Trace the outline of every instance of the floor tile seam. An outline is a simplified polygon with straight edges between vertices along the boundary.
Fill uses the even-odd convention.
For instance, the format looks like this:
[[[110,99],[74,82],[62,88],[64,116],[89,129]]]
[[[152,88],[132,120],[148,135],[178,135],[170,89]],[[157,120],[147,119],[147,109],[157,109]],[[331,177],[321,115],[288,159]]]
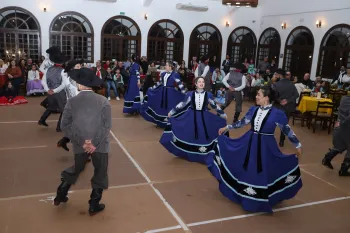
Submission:
[[[0,124],[14,124],[29,123],[38,123],[38,121],[34,121],[35,120],[31,121],[0,121]],[[136,118],[132,118],[118,117],[112,117],[112,120],[127,120],[134,119]],[[59,120],[57,119],[55,120],[46,120],[46,122],[56,122]]]
[[[125,154],[130,160],[134,165],[139,172],[144,178],[148,183],[148,185],[152,188],[156,195],[157,195],[164,205],[179,224],[184,231],[190,233],[191,233],[191,231],[184,221],[183,220],[183,219],[167,201],[163,195],[161,193],[154,185],[151,180],[143,170],[139,164],[137,162],[131,155],[120,141],[116,136],[111,129],[110,133],[114,139],[119,145],[119,147],[123,150]]]
[[[345,194],[350,195],[350,192],[347,191],[342,189],[335,185],[321,178],[302,168],[299,169],[306,174],[315,178],[338,190],[339,191],[340,191]],[[341,178],[340,176],[339,178]]]
[[[273,209],[274,213],[279,212],[287,211],[295,209],[299,209],[307,207],[312,207],[318,205],[332,203],[338,201],[350,200],[350,196],[345,196],[343,197],[333,198],[320,201],[310,202],[285,207]],[[192,227],[211,224],[229,221],[233,221],[235,220],[253,217],[263,215],[265,215],[265,213],[250,213],[248,214],[240,215],[236,215],[228,217],[221,218],[196,222],[188,223],[187,226]],[[150,230],[145,232],[146,233],[152,233],[165,232],[178,229],[182,228],[178,225],[174,226],[163,228]]]
[[[19,200],[32,198],[50,196],[56,195],[56,193],[44,193],[42,194],[35,194],[20,196],[8,197],[4,198],[0,198],[0,202],[3,201]],[[110,190],[126,188],[130,188],[149,185],[145,182],[143,183],[139,183],[123,185],[113,186],[108,187],[108,190],[106,191]],[[90,189],[78,189],[76,190],[72,190],[68,192],[71,193],[76,193],[85,192],[89,192],[92,190]]]

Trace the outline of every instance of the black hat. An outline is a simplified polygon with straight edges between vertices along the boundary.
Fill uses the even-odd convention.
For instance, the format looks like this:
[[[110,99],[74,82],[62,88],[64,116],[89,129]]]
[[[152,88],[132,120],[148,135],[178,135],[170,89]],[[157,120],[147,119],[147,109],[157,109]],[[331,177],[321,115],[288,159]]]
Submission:
[[[65,63],[65,59],[66,60],[64,55],[63,54],[60,50],[60,48],[56,46],[53,46],[46,50],[46,53],[49,54],[49,59],[53,62],[58,64],[62,64]]]
[[[100,86],[104,84],[104,81],[96,75],[94,71],[88,68],[82,67],[84,68],[78,69],[74,69],[68,72],[69,77],[75,81],[77,83],[87,87],[95,87]]]
[[[83,64],[83,59],[79,60],[72,60],[68,62],[65,68],[64,72],[66,72],[66,73],[73,69],[74,68],[76,64]]]
[[[285,72],[286,74],[285,70],[284,70],[280,68],[278,69],[277,69],[276,73],[281,75],[284,76],[285,76]]]
[[[244,70],[247,69],[245,65],[241,63],[237,63],[233,64],[231,62],[230,67],[233,68],[240,70]]]
[[[209,57],[208,55],[204,55],[201,59],[201,63],[202,61],[203,63],[210,58]]]

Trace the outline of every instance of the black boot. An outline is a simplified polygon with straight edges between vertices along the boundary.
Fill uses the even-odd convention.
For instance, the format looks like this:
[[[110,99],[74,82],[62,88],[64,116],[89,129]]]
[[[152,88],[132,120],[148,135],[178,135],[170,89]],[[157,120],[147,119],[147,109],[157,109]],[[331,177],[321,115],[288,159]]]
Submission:
[[[42,125],[48,127],[48,124],[46,122],[47,118],[51,115],[51,111],[47,110],[43,113],[43,114],[38,122],[39,125]]]
[[[233,118],[233,123],[237,122],[239,120],[240,112],[235,112],[234,119]]]
[[[345,158],[342,164],[341,165],[341,169],[339,171],[339,176],[350,176],[350,171],[349,173],[350,165],[350,158]]]
[[[103,189],[93,189],[90,196],[89,205],[89,212],[90,216],[92,216],[104,210],[105,209],[105,205],[99,203],[102,197],[102,195]]]
[[[67,145],[70,141],[70,139],[66,137],[64,137],[57,142],[57,147],[62,147],[64,150],[69,151],[69,147],[68,149]]]
[[[71,186],[71,185],[66,182],[62,177],[61,179],[62,183],[60,185],[57,190],[57,194],[54,200],[54,205],[57,206],[62,202],[65,203],[69,200],[68,199],[67,195],[69,190]]]
[[[333,149],[329,149],[329,150],[328,154],[327,152],[322,161],[322,163],[323,165],[331,169],[333,169],[333,167],[331,163],[332,159],[341,152],[338,151]]]

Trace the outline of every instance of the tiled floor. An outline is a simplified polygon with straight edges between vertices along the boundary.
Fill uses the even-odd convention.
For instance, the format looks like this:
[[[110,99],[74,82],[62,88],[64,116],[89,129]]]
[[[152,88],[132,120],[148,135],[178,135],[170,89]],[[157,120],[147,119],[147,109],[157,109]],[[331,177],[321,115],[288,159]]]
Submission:
[[[276,212],[271,215],[251,214],[244,211],[237,205],[224,198],[219,191],[217,182],[212,177],[205,166],[176,158],[170,154],[158,143],[162,130],[146,122],[138,116],[123,116],[122,111],[122,101],[111,101],[113,113],[113,127],[111,137],[111,150],[109,164],[109,177],[110,189],[104,192],[103,201],[107,206],[104,212],[91,218],[87,214],[88,202],[90,191],[90,180],[93,169],[89,163],[69,195],[69,203],[56,207],[52,205],[52,198],[60,181],[60,171],[73,163],[72,153],[57,148],[55,144],[62,135],[55,132],[58,115],[51,115],[48,128],[42,128],[36,123],[44,109],[38,105],[43,98],[29,98],[29,103],[25,105],[0,108],[0,210],[0,233],[28,233],[47,232],[51,233],[74,232],[129,233],[146,232],[153,233],[157,232],[178,233],[184,232],[201,233],[230,233],[234,232],[271,233],[337,233],[350,232],[350,224],[348,217],[350,202],[350,179],[339,177],[337,173],[342,158],[337,158],[334,163],[336,170],[330,171],[319,164],[323,155],[331,145],[331,135],[318,129],[316,135],[305,127],[301,129],[299,121],[293,128],[303,145],[304,153],[300,161],[302,170],[303,188],[295,198],[276,206]],[[244,133],[246,128],[230,132],[231,137],[238,137]],[[292,153],[294,148],[287,142],[283,152]],[[244,112],[253,103],[244,102]],[[227,113],[232,114],[232,106]]]

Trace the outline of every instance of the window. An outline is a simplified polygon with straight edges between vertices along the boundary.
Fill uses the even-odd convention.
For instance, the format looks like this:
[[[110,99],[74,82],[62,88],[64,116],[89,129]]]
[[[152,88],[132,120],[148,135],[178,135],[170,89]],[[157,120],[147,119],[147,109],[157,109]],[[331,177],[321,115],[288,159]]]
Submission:
[[[268,57],[269,62],[271,62],[271,60],[275,60],[275,63],[278,68],[279,56],[280,52],[281,42],[280,36],[277,30],[273,28],[267,28],[262,34],[260,37],[258,50],[257,65],[261,60],[262,62],[265,57]]]
[[[189,63],[192,59],[192,57],[196,57],[199,62],[204,55],[208,55],[210,58],[210,63],[217,67],[220,67],[221,59],[222,37],[218,29],[212,24],[205,23],[197,26],[192,32],[190,38],[189,59]],[[216,60],[214,63],[211,59],[216,55]]]
[[[32,58],[34,62],[38,62],[41,56],[40,31],[40,27],[39,23],[35,17],[29,12],[21,8],[17,7],[9,7],[0,9],[0,58],[14,59],[18,60],[21,58],[26,58],[24,59]]]
[[[149,31],[148,36],[148,41],[147,56],[149,61],[158,61],[158,62],[162,60],[167,61],[176,61],[180,63],[183,59],[183,47],[184,39],[182,30],[179,25],[174,22],[170,20],[161,20],[152,25]]]
[[[255,60],[256,42],[256,37],[252,30],[246,27],[239,27],[232,31],[232,32],[229,37],[227,47],[227,54],[230,55],[231,60],[235,63],[243,63],[247,58],[248,62],[252,59]]]
[[[84,59],[85,62],[93,62],[93,51],[94,47],[93,42],[94,35],[93,28],[91,24],[86,17],[76,12],[65,12],[55,17],[50,26],[50,46],[56,46],[60,47],[62,52],[68,60],[75,59]]]
[[[103,61],[114,59],[118,60],[127,61],[134,54],[140,57],[141,43],[141,32],[139,26],[130,18],[123,16],[116,16],[109,19],[104,25],[102,31],[101,49],[102,53],[101,55]]]
[[[285,52],[283,67],[286,71],[291,71],[293,76],[303,77],[305,73],[310,73],[311,69],[313,52],[314,46],[314,40],[313,36],[311,32],[308,28],[302,26],[294,29],[289,35],[286,41]]]
[[[350,25],[344,24],[340,24],[342,25],[337,25],[331,28],[325,35],[322,40],[320,48],[318,65],[317,74],[323,77],[332,78],[339,73],[341,66],[345,67],[350,66]]]

